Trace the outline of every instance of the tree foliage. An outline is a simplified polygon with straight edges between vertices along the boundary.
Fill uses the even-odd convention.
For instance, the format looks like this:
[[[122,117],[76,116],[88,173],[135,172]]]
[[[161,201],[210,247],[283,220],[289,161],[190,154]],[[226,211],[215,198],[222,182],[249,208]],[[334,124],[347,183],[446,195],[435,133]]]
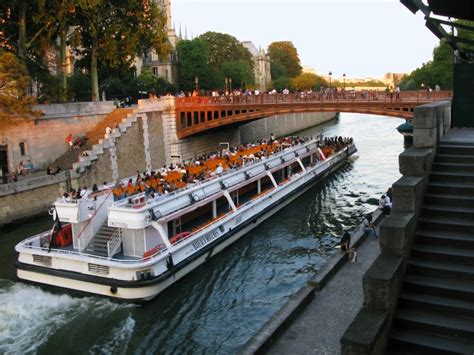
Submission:
[[[241,60],[248,63],[251,68],[253,67],[252,54],[234,37],[227,34],[215,32],[207,32],[197,37],[204,42],[208,50],[208,62],[211,64],[215,64],[219,65],[225,62]]]
[[[299,56],[297,50],[291,41],[282,41],[278,42],[274,42],[270,44],[267,51],[271,61],[272,71],[272,78],[277,79],[281,77],[288,77],[293,78],[297,76],[302,72],[302,68],[300,62]]]
[[[209,57],[208,48],[204,42],[198,38],[194,38],[196,39],[180,41],[177,45],[177,49],[179,60],[178,64],[179,78],[179,85],[181,89],[189,91],[193,90],[195,86],[195,78],[197,77],[200,88],[205,89],[212,89],[213,81],[209,64]]]
[[[402,80],[399,85],[402,90],[415,90],[429,87],[433,88],[438,85],[445,90],[450,90],[453,86],[453,55],[452,50],[446,40],[442,39],[437,47],[433,50],[433,59],[424,64],[420,67],[416,69]]]
[[[10,115],[15,115],[32,114],[31,107],[34,103],[34,99],[26,94],[26,92],[29,82],[29,77],[25,65],[20,62],[14,54],[0,50],[0,120],[3,120]]]
[[[318,89],[322,86],[327,86],[327,82],[321,77],[315,74],[311,73],[302,73],[291,80],[292,88],[295,90],[309,90],[309,89],[313,90]]]
[[[159,55],[166,56],[170,51],[171,47],[167,39],[165,28],[166,18],[155,2],[151,1],[129,0],[117,0],[113,2],[105,0],[77,0],[77,17],[81,42],[80,53],[90,58],[90,73],[92,81],[92,101],[99,100],[98,62],[103,61],[110,67],[125,65],[131,66],[136,55],[142,54],[153,47]]]
[[[225,87],[225,78],[232,79],[232,88],[239,88],[246,85],[250,86],[254,84],[255,80],[253,70],[253,62],[251,53],[234,37],[227,34],[212,32],[207,32],[192,41],[182,41],[178,43],[177,47],[179,59],[178,68],[179,68],[180,86],[183,90],[192,90],[195,86],[195,79],[197,76],[199,83],[199,88],[209,90]]]

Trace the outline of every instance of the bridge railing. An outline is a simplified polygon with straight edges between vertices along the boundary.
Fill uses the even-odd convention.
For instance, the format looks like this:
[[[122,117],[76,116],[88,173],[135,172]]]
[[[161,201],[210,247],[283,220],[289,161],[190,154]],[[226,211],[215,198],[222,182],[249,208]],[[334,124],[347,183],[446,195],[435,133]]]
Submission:
[[[282,104],[301,103],[320,102],[331,103],[370,102],[374,103],[379,102],[388,103],[392,102],[397,103],[423,103],[448,100],[452,98],[452,91],[434,91],[430,92],[423,90],[418,91],[403,91],[399,93],[394,92],[376,91],[348,91],[326,92],[307,92],[283,94],[279,93],[275,94],[264,93],[257,95],[225,95],[214,97],[205,96],[199,97],[192,97],[176,98],[176,107],[228,105],[270,104]]]

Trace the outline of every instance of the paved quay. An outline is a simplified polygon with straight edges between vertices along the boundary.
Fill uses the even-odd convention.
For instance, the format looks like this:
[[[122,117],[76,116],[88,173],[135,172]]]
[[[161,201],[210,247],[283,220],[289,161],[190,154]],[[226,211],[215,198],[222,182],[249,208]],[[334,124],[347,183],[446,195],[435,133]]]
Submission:
[[[315,297],[303,311],[279,337],[272,345],[267,353],[272,354],[340,354],[340,339],[362,306],[363,300],[362,278],[369,267],[380,253],[379,241],[368,237],[358,248],[358,260],[354,263],[346,262],[321,291],[316,293]]]

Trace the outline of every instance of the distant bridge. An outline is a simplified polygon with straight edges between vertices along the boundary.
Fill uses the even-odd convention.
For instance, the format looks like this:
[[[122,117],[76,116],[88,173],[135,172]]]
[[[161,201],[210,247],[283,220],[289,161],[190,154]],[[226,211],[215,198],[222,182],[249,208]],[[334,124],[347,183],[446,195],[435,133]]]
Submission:
[[[290,113],[315,112],[343,112],[362,113],[380,115],[409,119],[413,119],[413,110],[417,106],[431,102],[448,100],[452,98],[452,91],[404,91],[399,94],[374,91],[370,92],[339,92],[330,94],[317,92],[303,94],[299,93],[283,94],[270,94],[211,97],[189,97],[176,99],[177,134],[179,138],[185,138],[196,134],[230,125],[236,125],[268,116]]]

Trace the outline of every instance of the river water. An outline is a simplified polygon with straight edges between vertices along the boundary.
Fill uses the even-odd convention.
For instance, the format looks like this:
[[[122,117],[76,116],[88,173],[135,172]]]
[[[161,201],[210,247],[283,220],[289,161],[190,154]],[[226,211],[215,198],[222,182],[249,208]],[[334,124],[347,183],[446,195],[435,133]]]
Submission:
[[[323,129],[325,135],[353,136],[359,151],[340,170],[249,233],[239,241],[207,262],[152,301],[143,305],[118,303],[95,297],[78,297],[67,294],[51,293],[38,287],[23,284],[15,280],[15,258],[14,245],[23,238],[50,228],[53,223],[46,217],[0,231],[0,353],[13,354],[59,354],[70,353],[113,354],[187,353],[234,354],[301,286],[321,268],[327,258],[336,252],[337,236],[361,223],[364,214],[375,208],[379,196],[400,177],[398,170],[398,154],[404,150],[402,137],[395,129],[403,120],[386,117],[356,114],[341,114],[339,118],[326,124],[303,131],[300,135],[316,135]]]

